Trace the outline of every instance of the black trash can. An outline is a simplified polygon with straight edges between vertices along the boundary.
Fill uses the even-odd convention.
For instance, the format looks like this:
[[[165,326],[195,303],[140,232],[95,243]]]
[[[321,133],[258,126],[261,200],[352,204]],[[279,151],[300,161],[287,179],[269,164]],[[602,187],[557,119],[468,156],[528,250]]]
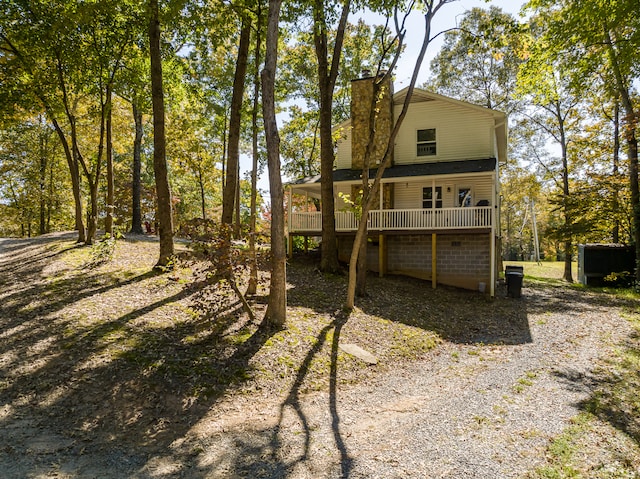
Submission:
[[[506,274],[507,296],[515,298],[521,298],[521,293],[522,287],[524,274],[518,271],[508,271]]]
[[[509,265],[508,264],[505,268],[505,279],[507,279],[507,275],[511,272],[517,272],[523,274],[524,274],[524,270],[523,266]]]

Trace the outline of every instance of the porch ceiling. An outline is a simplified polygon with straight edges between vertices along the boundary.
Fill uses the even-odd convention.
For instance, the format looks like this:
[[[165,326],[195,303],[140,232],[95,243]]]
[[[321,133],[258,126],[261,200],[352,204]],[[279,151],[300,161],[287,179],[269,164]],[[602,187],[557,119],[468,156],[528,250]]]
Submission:
[[[386,169],[383,174],[383,179],[414,177],[431,176],[453,174],[480,173],[494,171],[496,167],[496,158],[487,158],[485,159],[476,159],[459,161],[437,162],[393,166]],[[333,182],[351,182],[361,180],[361,171],[352,169],[333,170]],[[309,186],[320,183],[320,175],[316,175],[291,182],[289,185],[294,186],[298,189],[304,189],[304,185]],[[370,177],[373,178],[376,173],[376,169],[370,169]]]

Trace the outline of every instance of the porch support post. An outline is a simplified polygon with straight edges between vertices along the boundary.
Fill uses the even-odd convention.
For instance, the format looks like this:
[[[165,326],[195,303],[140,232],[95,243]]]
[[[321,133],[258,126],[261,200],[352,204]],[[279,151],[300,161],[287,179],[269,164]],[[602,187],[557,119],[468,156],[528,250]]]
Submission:
[[[436,196],[436,181],[434,177],[432,180],[432,187],[431,185],[432,193],[431,195],[432,201],[431,200],[432,210],[435,210],[436,208],[437,199]]]
[[[432,252],[431,250],[432,258],[432,278],[431,280],[433,289],[436,289],[437,283],[436,276],[437,278],[437,247],[436,243],[437,239],[437,234],[432,232]]]
[[[292,215],[292,188],[290,185],[287,189],[288,191],[287,198],[288,196],[287,215],[287,221],[286,223],[287,229],[290,233],[290,226]]]
[[[431,188],[431,212],[430,217],[431,227],[435,227],[436,221],[436,205],[437,201],[436,194],[436,181],[433,177]],[[432,236],[432,283],[434,289],[435,287],[435,247],[435,233]]]
[[[286,235],[287,233],[287,253],[289,258],[292,258],[293,252],[293,237],[291,233],[291,229],[290,227],[292,215],[292,187],[290,186],[286,189],[288,189],[287,222],[286,221],[287,230]]]
[[[492,226],[489,239],[490,241],[490,296],[492,299],[495,295],[495,287],[497,279],[496,276],[497,265],[496,254],[496,239],[494,221],[495,214],[493,216],[494,208],[492,208]]]
[[[491,299],[495,297],[495,290],[497,278],[496,276],[497,272],[496,243],[497,240],[496,235],[497,207],[497,203],[496,199],[497,197],[495,184],[497,183],[494,180],[492,188],[492,194],[493,200],[492,205],[490,222],[491,220],[490,241],[490,287],[489,291]]]
[[[387,252],[386,237],[384,234],[380,234],[379,237],[378,253],[379,253],[378,257],[379,269],[379,277],[383,277],[386,273],[387,267]]]

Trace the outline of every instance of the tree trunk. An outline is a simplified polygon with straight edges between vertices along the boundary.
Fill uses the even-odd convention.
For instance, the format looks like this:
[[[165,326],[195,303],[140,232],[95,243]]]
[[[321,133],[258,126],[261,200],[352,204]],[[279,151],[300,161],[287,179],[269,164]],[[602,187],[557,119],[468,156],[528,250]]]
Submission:
[[[222,134],[222,143],[223,147],[221,163],[221,175],[220,179],[221,183],[221,190],[224,194],[225,187],[226,173],[227,151],[228,150],[227,143],[227,109],[225,104],[224,117],[224,122]]]
[[[418,55],[402,108],[389,137],[385,153],[381,162],[377,169],[375,178],[370,191],[377,191],[384,171],[390,163],[393,153],[395,140],[406,115],[409,107],[419,72],[431,38],[430,32],[431,22],[435,14],[447,2],[441,0],[434,8],[432,3],[426,3],[427,10],[424,15],[425,27],[422,46]],[[356,276],[359,253],[362,242],[367,240],[366,221],[360,221],[349,262],[349,271],[346,302],[345,307],[351,311],[355,306]],[[406,31],[402,30],[398,32],[397,43],[398,47],[389,69],[378,81],[382,83],[393,70],[402,51],[403,41]],[[369,212],[373,205],[376,196],[370,193],[363,201],[361,218],[367,218]],[[365,154],[365,165],[369,164],[367,158],[371,158],[372,146],[375,137],[371,136]],[[374,88],[371,109],[374,109],[377,96]]]
[[[368,221],[368,212],[372,205],[372,200],[375,195],[369,184],[371,159],[374,153],[378,114],[379,110],[377,104],[379,100],[381,89],[381,82],[377,82],[378,74],[373,81],[371,102],[369,113],[368,125],[369,129],[368,136],[369,140],[365,152],[363,160],[361,192],[360,204],[362,204],[360,222],[363,226],[363,234],[358,244],[354,243],[353,249],[358,249],[358,257],[356,271],[356,279],[355,292],[357,296],[364,297],[366,293],[367,257]],[[370,206],[365,212],[365,203]],[[390,91],[389,94],[389,101],[391,101]]]
[[[206,197],[205,192],[204,177],[201,165],[199,165],[197,173],[198,175],[198,183],[200,195],[201,203],[201,211],[202,219],[206,221]]]
[[[54,165],[55,159],[53,158],[51,159],[54,160],[49,162],[49,170],[48,193],[47,211],[46,226],[46,233],[51,233],[51,214],[54,207]]]
[[[635,134],[636,122],[633,117],[627,114],[627,123],[625,131],[625,136],[629,161],[629,177],[631,198],[633,226],[632,232],[636,253],[635,278],[636,284],[636,288],[640,288],[640,194],[638,176],[639,171],[638,162],[638,142]]]
[[[78,232],[77,244],[85,242],[86,238],[84,222],[83,218],[82,199],[80,187],[80,174],[78,162],[76,161],[75,156],[72,152],[68,141],[64,133],[55,118],[50,117],[64,150],[68,165],[72,184],[72,190],[74,199],[75,221],[75,227]]]
[[[331,68],[329,66],[327,28],[323,0],[315,0],[313,4],[314,26],[314,43],[317,60],[320,96],[320,129],[321,175],[322,227],[321,260],[320,269],[325,272],[336,273],[339,269],[335,223],[335,207],[333,181],[334,154],[332,132],[332,104],[346,22],[349,12],[350,0],[346,0],[343,9],[335,40]]]
[[[92,245],[96,236],[97,230],[98,195],[98,178],[93,178],[90,175],[88,179],[90,194],[90,205],[87,222],[87,236],[85,240],[85,245]]]
[[[80,166],[88,181],[90,190],[90,194],[93,194],[94,186],[91,173],[80,151],[78,140],[76,119],[75,114],[70,104],[64,74],[64,68],[58,56],[57,69],[59,86],[63,93],[63,104],[66,116],[69,123],[71,144],[71,152],[74,168],[78,170],[78,188],[79,186],[79,172]],[[87,227],[86,236],[83,228],[82,236],[86,245],[92,244],[96,228],[95,223],[97,212],[92,206],[98,202],[91,201],[87,219]],[[101,121],[100,142],[99,150],[103,147],[102,143],[104,131],[104,122]],[[99,163],[102,152],[98,151],[98,163]],[[102,120],[104,119],[104,112],[102,112]],[[95,171],[100,170],[99,165]],[[78,218],[75,222],[78,223]]]
[[[241,116],[248,57],[251,27],[250,20],[246,15],[242,21],[236,66],[234,78],[229,125],[229,137],[225,187],[223,191],[223,199],[222,222],[231,226],[233,220],[234,208],[239,180],[238,174],[239,168],[239,147],[241,124]]]
[[[362,297],[366,296],[367,263],[367,252],[368,240],[367,242],[368,233],[369,232],[365,231],[365,235],[366,235],[360,244],[358,260],[356,272],[356,294],[358,297]]]
[[[40,221],[39,228],[39,234],[42,235],[46,233],[46,195],[45,193],[46,189],[47,161],[46,140],[41,132],[39,140],[40,140],[40,151],[39,180],[39,217]]]
[[[263,112],[267,149],[271,205],[272,216],[271,225],[271,274],[269,299],[266,317],[268,324],[277,327],[283,327],[286,321],[286,251],[284,237],[284,204],[282,180],[280,171],[279,136],[276,119],[275,104],[275,80],[277,56],[279,17],[282,0],[270,0],[269,5],[265,53],[265,64],[262,73]]]
[[[620,137],[620,106],[618,98],[616,98],[615,103],[613,123],[614,121],[614,132],[613,159],[612,172],[614,179],[614,189],[612,197],[612,211],[614,214],[614,225],[612,229],[612,242],[615,244],[619,243],[620,222],[617,213],[619,209],[619,193],[617,181],[619,170]]]
[[[106,207],[105,230],[105,234],[112,236],[113,234],[113,229],[114,195],[114,182],[113,159],[112,130],[112,95],[111,88],[107,87],[106,100],[107,104],[106,109],[106,170],[107,188]]]
[[[235,220],[233,224],[233,228],[234,238],[239,239],[241,238],[241,203],[240,199],[241,195],[240,180],[240,165],[238,160],[236,176],[237,179],[235,191],[235,203],[234,214]]]
[[[625,82],[618,61],[618,56],[613,44],[611,35],[606,25],[604,27],[605,41],[612,70],[614,74],[617,89],[625,111],[625,120],[624,136],[627,146],[627,153],[629,161],[629,179],[632,210],[632,235],[635,246],[636,259],[635,272],[635,276],[636,288],[640,287],[640,194],[638,178],[638,143],[636,135],[636,131],[638,124],[638,113],[635,111],[629,88]]]
[[[571,271],[573,250],[571,229],[572,225],[572,215],[568,205],[570,193],[569,186],[569,176],[567,143],[564,125],[564,121],[561,113],[559,104],[556,103],[555,108],[558,125],[560,132],[560,142],[562,158],[563,197],[562,199],[565,228],[564,252],[565,254],[563,279],[568,282],[573,283],[572,270]]]
[[[133,114],[135,126],[135,133],[133,149],[132,184],[132,223],[130,233],[135,234],[143,234],[141,204],[141,154],[143,133],[142,116],[142,112],[138,104],[139,99],[134,96],[132,103]]]
[[[249,276],[249,280],[246,293],[253,295],[257,294],[258,274],[256,247],[257,196],[257,176],[259,155],[258,144],[258,115],[260,88],[260,79],[259,74],[261,46],[261,37],[262,17],[261,2],[258,1],[257,10],[255,50],[255,71],[253,80],[254,84],[252,116],[252,150],[251,192],[250,209],[249,242],[249,265],[250,269]]]
[[[636,288],[640,287],[640,197],[638,177],[639,168],[638,167],[638,143],[635,134],[635,128],[627,127],[627,146],[629,161],[629,170],[630,180],[631,200],[633,211],[633,238],[635,243],[636,253],[636,269],[635,274],[636,284]]]
[[[79,150],[75,128],[72,128],[72,139],[77,156],[83,168],[88,183],[90,195],[90,208],[88,213],[87,226],[87,237],[84,244],[89,245],[93,244],[97,231],[98,205],[98,190],[102,159],[105,147],[105,140],[107,125],[108,109],[110,90],[107,86],[107,97],[104,102],[101,102],[101,118],[98,149],[94,173],[92,173]]]
[[[167,171],[164,108],[163,83],[160,44],[160,28],[158,0],[150,0],[150,17],[149,28],[151,75],[154,134],[154,167],[157,201],[157,215],[156,219],[159,225],[160,252],[156,267],[163,267],[168,265],[174,252],[173,237],[173,224],[171,206],[171,197]]]

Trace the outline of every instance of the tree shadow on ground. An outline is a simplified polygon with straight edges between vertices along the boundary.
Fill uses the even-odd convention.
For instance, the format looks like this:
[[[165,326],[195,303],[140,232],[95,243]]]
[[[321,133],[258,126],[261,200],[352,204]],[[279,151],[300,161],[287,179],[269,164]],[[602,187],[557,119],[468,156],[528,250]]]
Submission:
[[[348,452],[347,447],[340,430],[340,419],[337,408],[338,378],[338,348],[340,340],[341,331],[348,319],[348,315],[341,311],[334,318],[332,323],[323,328],[314,347],[309,351],[297,373],[296,379],[280,409],[279,424],[282,424],[285,409],[290,408],[294,410],[303,426],[304,434],[304,445],[301,455],[291,463],[287,465],[287,469],[292,469],[296,462],[303,462],[308,459],[312,436],[312,428],[300,404],[301,394],[301,387],[306,376],[309,372],[309,367],[314,356],[318,354],[328,339],[329,332],[333,330],[331,341],[329,392],[329,409],[331,417],[331,426],[336,447],[340,457],[340,477],[345,479],[349,477],[353,461]],[[279,450],[278,437],[279,427],[274,430],[273,439],[273,450]]]
[[[329,348],[328,408],[335,453],[333,477],[349,478],[353,466],[338,414],[339,369],[338,348],[348,317],[340,311],[347,277],[321,275],[312,265],[290,268],[289,304],[310,310],[311,321],[317,324],[303,359],[294,368],[292,382],[280,407],[276,426],[241,433],[224,433],[224,441],[231,441],[229,456],[211,464],[202,461],[199,444],[183,440],[194,424],[203,419],[226,393],[242,388],[255,373],[251,361],[277,333],[248,320],[234,301],[208,309],[205,283],[182,284],[151,273],[130,278],[102,277],[98,272],[56,281],[53,285],[29,284],[7,304],[0,305],[0,405],[0,429],[7,433],[0,436],[0,467],[11,478],[12,464],[22,464],[34,476],[48,474],[55,458],[57,473],[79,477],[97,475],[100,470],[108,470],[111,477],[179,477],[202,478],[215,474],[227,477],[288,477],[308,459],[315,428],[300,403],[315,360]],[[458,342],[516,344],[531,341],[526,312],[566,307],[566,292],[526,287],[522,299],[500,297],[491,301],[476,293],[443,288],[433,291],[429,283],[400,277],[380,278],[372,276],[369,285],[373,294],[359,302],[359,308],[379,318],[436,332],[445,339]],[[122,285],[143,287],[144,300],[129,309],[110,304],[94,306],[101,310],[98,319],[69,318],[62,314],[66,306],[107,291],[120,301],[126,300],[116,294]],[[299,449],[292,451],[281,439],[281,431],[293,421],[300,425]],[[30,266],[32,275],[43,269],[53,258],[44,256]],[[577,308],[589,308],[589,299],[576,297]],[[35,308],[29,306],[38,298],[46,298],[49,309],[39,303]],[[169,456],[172,468],[161,469],[161,458]],[[42,436],[61,446],[42,447]],[[198,312],[191,310],[194,304],[203,305]],[[51,451],[62,453],[61,461]],[[416,305],[415,297],[424,298]]]
[[[279,408],[276,427],[256,428],[249,434],[236,430],[228,432],[233,437],[227,440],[232,451],[225,466],[218,469],[230,473],[225,477],[275,478],[298,477],[314,474],[314,458],[310,458],[312,448],[321,446],[324,460],[322,474],[332,477],[350,478],[355,464],[349,450],[338,409],[339,389],[339,373],[338,348],[349,316],[340,310],[343,299],[346,277],[321,274],[312,263],[307,264],[295,262],[289,270],[289,304],[310,310],[319,322],[324,318],[332,319],[315,334],[315,340],[297,369],[294,380]],[[496,299],[490,300],[476,293],[447,288],[432,291],[430,283],[397,277],[382,278],[370,277],[370,284],[375,292],[369,297],[360,300],[359,307],[372,315],[380,314],[382,320],[388,320],[437,332],[443,339],[463,343],[492,343],[508,345],[532,342],[529,326],[529,315],[540,314],[550,310],[565,311],[569,302],[575,302],[575,309],[585,312],[592,310],[594,299],[578,291],[568,291],[564,288],[549,288],[535,284],[527,285],[521,298],[507,298],[505,287],[501,286]],[[324,395],[315,401],[316,408],[326,408],[333,441],[316,430],[320,426],[311,418],[309,401],[301,402],[305,382],[312,373],[314,359],[324,354],[330,344],[329,384],[327,402],[324,406]],[[281,439],[285,428],[291,428],[286,442]],[[421,294],[425,304],[416,305],[415,298]],[[217,464],[209,471],[215,471],[221,465]]]
[[[341,332],[349,317],[345,312],[339,311],[332,316],[333,320],[318,332],[313,346],[308,351],[296,372],[295,378],[285,398],[279,406],[277,422],[274,427],[258,431],[250,438],[243,436],[235,437],[234,442],[239,445],[235,456],[231,462],[230,477],[263,478],[274,478],[283,479],[296,474],[297,468],[306,468],[312,452],[314,432],[318,426],[311,422],[302,404],[304,389],[303,385],[311,371],[313,361],[316,356],[320,355],[325,346],[329,345],[330,349],[328,408],[331,424],[331,431],[337,454],[332,471],[323,471],[323,473],[331,472],[331,477],[346,479],[350,477],[353,465],[353,459],[350,455],[341,427],[341,419],[338,411],[339,373],[338,349],[341,337]],[[281,434],[292,424],[296,424],[300,431],[295,444],[284,444],[281,440]],[[330,445],[324,444],[325,448],[330,449]]]
[[[234,303],[228,304],[224,312],[204,310],[198,315],[185,306],[208,288],[205,283],[179,284],[156,272],[150,272],[125,280],[95,271],[77,273],[53,282],[33,281],[24,285],[0,306],[0,405],[0,427],[4,432],[0,441],[0,468],[9,478],[51,473],[54,468],[59,473],[81,477],[105,470],[113,477],[128,477],[145,468],[152,452],[167,450],[193,426],[227,390],[245,382],[252,373],[249,362],[274,332],[264,325],[249,322]],[[118,295],[119,288],[136,284],[144,296],[130,307],[125,304],[92,304],[94,296],[108,293],[113,301],[125,302],[130,299]],[[55,259],[55,255],[41,254],[19,273],[37,277]],[[84,317],[82,310],[69,317],[64,308],[83,300],[90,309]]]
[[[43,274],[43,267],[68,251],[80,246],[70,240],[70,234],[58,235],[36,237],[27,240],[21,239],[0,239],[0,251],[5,255],[0,266],[0,285],[9,284],[12,278],[17,275],[38,278]]]
[[[350,478],[354,465],[341,425],[338,405],[340,380],[338,354],[343,335],[343,330],[351,316],[341,309],[346,287],[346,276],[321,274],[316,268],[315,262],[295,258],[288,270],[288,305],[309,310],[318,322],[327,321],[316,333],[314,340],[297,368],[294,380],[279,408],[276,427],[253,431],[251,437],[235,430],[231,443],[236,446],[228,467],[229,477],[274,477],[283,478],[313,473],[311,450],[318,438],[317,425],[310,420],[301,400],[305,392],[304,384],[314,373],[312,363],[329,351],[329,379],[326,409],[333,442],[329,446],[325,435],[322,446],[329,462],[331,477]],[[372,294],[359,300],[358,308],[381,321],[391,321],[435,332],[446,340],[468,343],[520,344],[531,340],[526,313],[521,301],[506,297],[496,308],[495,302],[476,293],[447,288],[433,291],[429,282],[399,277],[378,278],[372,275],[368,278]],[[283,428],[295,429],[293,442],[282,443]],[[352,330],[347,339],[354,338]]]
[[[528,322],[529,298],[507,298],[505,285],[500,286],[493,300],[479,293],[440,285],[434,290],[430,282],[418,279],[391,275],[381,278],[376,274],[369,274],[367,280],[367,296],[356,300],[356,307],[369,315],[434,332],[447,341],[459,343],[508,344],[521,344],[531,342],[531,334]],[[294,259],[295,268],[291,268],[288,281],[292,284],[289,294],[289,304],[310,307],[320,314],[333,312],[344,304],[346,297],[346,276],[336,275],[324,275],[317,270],[311,259],[301,256]]]

